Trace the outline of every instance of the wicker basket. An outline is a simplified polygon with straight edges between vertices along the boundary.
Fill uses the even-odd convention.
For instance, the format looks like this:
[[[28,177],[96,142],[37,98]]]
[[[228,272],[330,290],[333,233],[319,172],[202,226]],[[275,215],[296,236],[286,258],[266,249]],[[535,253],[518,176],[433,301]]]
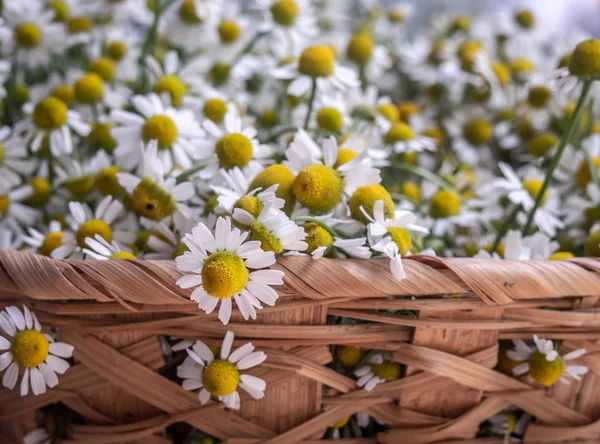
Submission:
[[[3,305],[23,303],[36,312],[43,325],[58,328],[62,339],[75,346],[74,365],[60,380],[60,384],[43,395],[20,397],[18,391],[0,390],[0,427],[4,442],[21,442],[23,434],[33,427],[34,411],[48,404],[61,402],[84,417],[86,425],[71,426],[69,443],[167,443],[165,427],[183,421],[230,444],[319,442],[326,427],[361,410],[390,427],[375,439],[339,440],[343,443],[415,443],[455,441],[471,442],[481,422],[513,404],[537,418],[526,430],[525,442],[562,442],[573,440],[596,442],[600,436],[600,327],[600,259],[519,262],[424,257],[414,256],[405,262],[407,279],[395,282],[385,262],[284,257],[273,267],[285,271],[285,285],[277,288],[281,297],[276,306],[260,311],[256,321],[246,323],[235,311],[230,324],[224,327],[213,315],[205,315],[174,282],[180,274],[173,262],[127,261],[60,261],[17,251],[0,250],[0,289]],[[200,339],[218,344],[228,328],[236,333],[236,342],[252,342],[267,353],[269,359],[251,372],[267,381],[266,397],[259,401],[243,397],[239,413],[213,402],[201,407],[196,396],[158,372],[166,364],[158,335]],[[544,390],[496,371],[499,339],[531,338],[533,334],[562,340],[561,349],[586,348],[589,352],[578,360],[591,370],[581,381]],[[356,381],[326,367],[332,360],[330,344],[343,344],[390,351],[394,360],[406,366],[406,376],[367,392],[356,387]],[[350,325],[327,324],[327,315],[342,316],[359,321]],[[418,311],[418,318],[388,314],[388,309]]]

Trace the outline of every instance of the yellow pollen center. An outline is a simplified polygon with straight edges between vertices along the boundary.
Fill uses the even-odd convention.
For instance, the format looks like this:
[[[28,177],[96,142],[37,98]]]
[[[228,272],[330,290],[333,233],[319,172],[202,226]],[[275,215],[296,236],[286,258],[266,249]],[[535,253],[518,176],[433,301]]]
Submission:
[[[57,85],[52,91],[50,95],[60,100],[66,104],[68,104],[75,99],[75,95],[74,88],[69,85]]]
[[[49,257],[54,250],[62,245],[62,240],[63,234],[62,230],[57,232],[53,232],[46,235],[39,249],[39,254]]]
[[[88,138],[91,147],[96,150],[101,149],[105,150],[109,154],[113,152],[116,146],[116,141],[111,135],[111,129],[115,126],[111,123],[92,123],[92,128]]]
[[[275,192],[276,197],[280,198],[285,200],[284,212],[289,215],[294,207],[295,201],[295,197],[293,193],[293,185],[295,178],[291,170],[284,165],[280,164],[274,164],[276,165],[271,165],[262,170],[252,181],[249,187],[250,190],[260,188],[264,190],[275,184],[278,184],[278,188]]]
[[[515,13],[514,18],[518,25],[525,29],[532,29],[535,24],[535,18],[532,12],[528,10],[520,10]]]
[[[343,188],[342,178],[337,171],[324,165],[316,164],[304,168],[299,173],[294,181],[293,188],[294,194],[299,202],[313,212],[319,214],[325,213],[334,208],[341,200]]]
[[[400,254],[404,256],[410,249],[412,242],[410,235],[406,229],[395,227],[391,227],[387,229],[387,230],[390,235],[391,239],[395,242],[399,249]]]
[[[261,249],[265,251],[271,251],[276,254],[283,253],[283,247],[277,237],[262,224],[258,222],[254,222],[250,227],[250,234],[249,239],[255,241],[261,241]]]
[[[395,122],[392,126],[384,136],[384,142],[387,144],[392,145],[398,142],[411,140],[415,138],[414,133],[409,125],[403,122]]]
[[[54,97],[47,97],[38,103],[34,109],[33,118],[34,123],[40,128],[44,130],[53,130],[59,128],[65,124],[67,120],[67,108],[64,102]]]
[[[390,103],[386,103],[378,105],[377,110],[385,119],[392,123],[397,122],[400,118],[400,113],[398,108],[394,104]]]
[[[596,77],[600,75],[600,40],[596,39],[589,39],[578,44],[572,54],[569,60],[569,70],[572,75],[585,78]]]
[[[541,190],[543,183],[541,180],[535,179],[528,179],[523,181],[523,186],[534,200],[536,199]],[[543,198],[542,196],[541,205],[544,206],[548,198],[548,191],[545,191]]]
[[[76,239],[79,246],[83,248],[87,248],[85,241],[86,238],[90,238],[94,239],[95,235],[99,235],[108,242],[112,242],[112,231],[108,224],[101,220],[97,219],[93,219],[83,223],[78,229],[76,233]]]
[[[74,177],[67,179],[64,183],[65,186],[75,198],[81,199],[91,192],[94,186],[94,176],[85,175],[81,176]]]
[[[109,43],[106,49],[106,53],[108,57],[115,61],[119,61],[123,59],[127,53],[128,47],[126,43],[122,41],[114,41]]]
[[[112,253],[110,257],[111,260],[132,259],[136,259],[135,255],[126,251],[119,251]]]
[[[342,165],[350,161],[356,157],[357,153],[351,149],[345,148],[342,148],[344,147],[338,149],[338,153],[336,161],[333,168],[337,168]]]
[[[528,102],[532,107],[537,108],[541,108],[545,107],[548,101],[552,94],[551,90],[545,87],[541,86],[535,86],[529,89],[528,96]]]
[[[93,103],[99,101],[104,95],[104,88],[101,77],[97,74],[91,72],[80,77],[76,82],[74,86],[74,91],[76,100],[83,103]]]
[[[512,73],[516,75],[520,75],[529,73],[534,72],[535,68],[532,62],[525,58],[516,58],[511,62],[510,66]]]
[[[205,261],[201,269],[202,285],[203,288],[209,296],[220,299],[231,298],[242,290],[246,285],[248,281],[249,273],[242,258],[233,253],[225,251],[219,251],[211,254]]]
[[[365,349],[353,346],[336,346],[336,354],[339,360],[347,367],[352,368],[356,366],[362,360],[366,353]]]
[[[7,214],[10,207],[10,199],[8,195],[0,195],[0,215],[5,218]]]
[[[332,425],[333,428],[338,429],[342,428],[349,422],[350,418],[350,416],[347,417],[342,419],[336,422]]]
[[[548,361],[545,354],[538,351],[532,353],[529,360],[529,375],[537,382],[547,387],[551,386],[560,379],[564,372],[565,367],[563,359],[559,356],[552,361]]]
[[[120,195],[123,191],[123,189],[119,182],[117,175],[121,170],[118,166],[109,166],[101,170],[96,176],[95,181],[95,185],[98,190],[104,195],[110,195],[114,197]]]
[[[333,74],[335,58],[335,53],[331,47],[323,45],[308,46],[301,54],[298,67],[298,68],[301,73],[311,77],[327,77]]]
[[[32,48],[37,46],[40,42],[42,38],[42,34],[40,28],[34,23],[22,23],[15,28],[14,33],[14,37],[19,46],[26,48]]]
[[[273,3],[270,8],[271,13],[275,22],[280,25],[285,27],[289,27],[294,24],[299,11],[298,12],[298,7],[293,0],[280,0]]]
[[[236,167],[243,168],[252,160],[253,148],[251,141],[245,135],[237,133],[233,133],[231,134],[226,134],[219,139],[215,147],[215,151],[218,157],[221,167],[228,169]]]
[[[153,87],[153,91],[158,94],[166,93],[170,96],[172,104],[175,108],[181,106],[183,97],[187,91],[187,87],[177,76],[173,75],[168,75],[160,78],[156,81]]]
[[[36,330],[24,330],[17,333],[12,341],[11,350],[14,360],[22,367],[30,368],[39,366],[47,358],[49,347],[49,343],[45,336],[40,332]]]
[[[101,77],[104,81],[108,82],[112,82],[114,79],[116,66],[114,61],[110,58],[106,57],[100,57],[91,63],[88,70],[91,72],[96,74]]]
[[[400,364],[390,361],[385,361],[379,364],[370,364],[372,370],[375,375],[387,381],[391,381],[396,380],[400,377],[401,373],[401,368]]]
[[[463,127],[463,134],[466,140],[472,145],[478,146],[487,143],[493,137],[492,128],[488,122],[484,120],[480,119],[474,119],[466,123]]]
[[[434,218],[446,218],[460,214],[461,208],[461,202],[460,198],[456,193],[446,190],[441,190],[432,197],[430,205],[430,215]]]
[[[133,208],[136,213],[152,220],[158,221],[172,214],[176,211],[176,204],[171,194],[167,192],[149,177],[144,177],[138,185],[134,189],[131,196],[131,200]]]
[[[70,34],[74,34],[86,32],[91,30],[93,26],[92,21],[87,17],[75,17],[67,20],[67,29]]]
[[[492,65],[492,70],[494,73],[501,86],[505,86],[511,81],[512,75],[509,67],[505,64],[501,62],[494,62]]]
[[[238,199],[234,205],[234,209],[237,208],[244,210],[256,218],[258,217],[263,208],[262,202],[255,196],[248,195],[244,195]]]
[[[51,189],[50,184],[48,180],[42,177],[34,177],[29,180],[29,184],[33,187],[33,194],[26,199],[25,202],[27,204],[34,207],[40,206],[47,202],[50,196]]]
[[[50,0],[46,5],[47,8],[54,10],[55,14],[54,21],[59,22],[64,22],[68,19],[69,15],[69,8],[67,3],[63,1],[57,0]]]
[[[402,193],[414,202],[414,203],[419,204],[421,201],[421,191],[419,185],[413,182],[409,181],[404,181],[402,188]]]
[[[573,253],[565,251],[558,251],[549,256],[549,260],[562,260],[574,258],[575,256]]]
[[[207,99],[203,107],[203,112],[204,116],[216,123],[222,123],[225,115],[227,111],[227,106],[226,102],[220,99]]]
[[[27,102],[28,102],[30,97],[28,85],[19,84],[15,86],[13,94],[15,105],[20,108]]]
[[[471,26],[471,22],[470,17],[466,15],[461,14],[456,16],[451,25],[449,31],[451,33],[462,31],[464,32],[469,30]]]
[[[152,140],[157,140],[159,149],[169,149],[178,137],[177,127],[172,119],[165,115],[154,115],[147,119],[142,128],[142,136],[145,142]]]
[[[197,14],[196,12],[194,0],[183,0],[179,8],[179,16],[181,20],[185,23],[192,25],[197,25],[202,23],[203,21]]]
[[[349,201],[349,206],[352,218],[363,223],[369,223],[369,221],[360,209],[362,207],[367,214],[371,217],[373,217],[373,207],[376,201],[382,200],[384,204],[384,215],[387,219],[393,217],[395,210],[394,203],[388,191],[381,184],[374,184],[369,186],[358,187],[354,192]]]
[[[558,141],[557,137],[551,133],[544,133],[536,136],[530,139],[527,144],[527,149],[529,153],[535,156],[540,157],[545,155],[552,148],[557,145]]]
[[[304,240],[308,244],[308,248],[303,252],[310,254],[318,248],[321,247],[325,247],[329,248],[333,243],[334,240],[330,233],[324,228],[316,223],[311,222],[304,225],[304,229],[307,235]]]
[[[220,22],[218,27],[218,31],[221,41],[226,44],[230,44],[238,40],[241,31],[237,23],[231,20],[224,20]]]
[[[276,109],[268,109],[264,111],[260,117],[260,122],[263,126],[271,128],[272,127],[279,123],[279,116]]]
[[[215,86],[220,86],[224,84],[229,80],[231,67],[228,63],[218,62],[213,65],[210,70],[210,77],[212,81]]]
[[[330,107],[325,107],[320,109],[317,113],[316,118],[318,127],[333,132],[340,132],[342,128],[343,123],[343,119],[341,114],[336,108]]]
[[[406,18],[404,14],[399,10],[390,10],[387,15],[388,19],[391,23],[395,23],[395,24],[404,22]]]
[[[590,173],[588,164],[584,160],[579,167],[576,173],[576,179],[577,183],[580,187],[585,189],[590,181]],[[598,170],[600,167],[600,157],[593,157],[591,160],[592,165]]]
[[[373,41],[371,37],[368,33],[361,33],[352,37],[347,47],[347,57],[360,66],[364,66],[371,58],[373,51]]]
[[[597,229],[589,235],[585,242],[584,247],[584,253],[586,257],[600,257],[600,229]]]
[[[214,396],[225,396],[234,392],[238,386],[240,378],[239,372],[235,366],[227,360],[216,359],[204,368],[202,375],[202,383],[204,388]]]

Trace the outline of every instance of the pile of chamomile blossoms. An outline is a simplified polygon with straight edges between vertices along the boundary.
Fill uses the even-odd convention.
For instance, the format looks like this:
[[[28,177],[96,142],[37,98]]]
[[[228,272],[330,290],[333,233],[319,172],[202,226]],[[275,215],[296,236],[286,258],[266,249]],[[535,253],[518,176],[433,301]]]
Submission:
[[[284,273],[269,268],[280,255],[384,260],[394,279],[405,279],[402,258],[413,254],[517,260],[600,256],[600,127],[597,79],[600,75],[600,42],[582,32],[547,27],[527,9],[508,10],[477,18],[460,13],[434,18],[429,26],[408,32],[414,10],[408,5],[384,6],[373,0],[3,0],[0,27],[0,69],[2,104],[0,135],[0,247],[22,250],[60,259],[109,260],[136,259],[174,259],[184,275],[177,281],[205,313],[218,312],[218,320],[227,325],[235,309],[250,323],[262,307],[275,305]],[[219,352],[200,342],[164,340],[171,357],[189,353],[177,375],[187,390],[198,390],[200,401],[220,400],[230,408],[239,408],[238,385],[255,398],[263,397],[264,381],[238,372],[263,362],[265,355],[247,348],[230,352],[234,334],[228,333]],[[73,351],[47,342],[27,310],[12,307],[3,320],[12,358],[0,358],[2,370],[18,365],[29,371],[34,395],[56,384],[45,366],[49,349],[68,359]],[[569,375],[577,378],[588,370],[565,362],[578,356],[557,356],[553,342],[535,338],[535,343],[515,342],[502,349],[507,374],[528,375],[535,383],[549,386]],[[334,368],[353,377],[367,390],[401,376],[403,369],[384,353],[352,347],[336,347]],[[386,426],[362,413],[333,425],[327,436],[367,436]],[[486,425],[486,433],[512,434],[525,414],[513,412]],[[18,369],[5,372],[4,387],[14,388]],[[31,357],[23,349],[38,344],[46,351]],[[22,395],[29,393],[29,379],[21,384]],[[185,438],[204,436],[192,430]]]

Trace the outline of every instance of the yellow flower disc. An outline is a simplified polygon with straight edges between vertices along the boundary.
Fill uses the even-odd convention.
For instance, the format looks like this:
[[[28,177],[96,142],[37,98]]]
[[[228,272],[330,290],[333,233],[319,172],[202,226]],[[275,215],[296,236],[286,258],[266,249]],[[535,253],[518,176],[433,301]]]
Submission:
[[[238,386],[240,378],[239,372],[235,366],[227,360],[216,359],[204,368],[202,375],[202,383],[204,388],[214,396],[225,396],[234,392]]]
[[[46,4],[46,8],[54,10],[55,14],[54,21],[59,22],[65,22],[69,17],[69,13],[70,13],[68,4],[64,1],[58,0],[51,0]]]
[[[149,117],[142,128],[142,135],[145,142],[152,140],[157,140],[159,149],[169,149],[177,139],[178,134],[177,127],[173,120],[169,116],[159,114]]]
[[[75,100],[75,92],[73,87],[69,85],[59,85],[54,88],[50,94],[50,96],[54,97],[60,100],[66,104],[68,104]]]
[[[22,23],[15,27],[14,34],[14,38],[18,45],[24,48],[33,48],[37,46],[40,42],[42,38],[42,34],[40,28],[34,23]]]
[[[5,218],[7,214],[10,207],[10,199],[8,195],[0,195],[0,215]]]
[[[531,197],[535,200],[540,192],[543,184],[542,180],[536,179],[528,179],[523,181],[523,186],[528,192]],[[548,198],[548,191],[545,191],[541,201],[541,205],[544,206]]]
[[[400,113],[399,108],[392,103],[384,103],[377,106],[377,111],[387,120],[392,123],[397,122],[400,118]]]
[[[398,142],[411,140],[415,138],[414,133],[409,125],[405,123],[400,121],[393,124],[386,134],[384,136],[384,142],[389,145],[392,145]]]
[[[316,118],[318,127],[333,132],[340,132],[342,128],[343,123],[343,119],[341,114],[336,108],[330,107],[322,107],[317,113]]]
[[[36,330],[23,330],[16,334],[12,341],[11,350],[14,360],[22,367],[30,368],[39,366],[45,360],[48,355],[49,343],[45,336],[40,332]]]
[[[401,376],[401,368],[400,364],[395,362],[389,361],[385,361],[380,364],[370,364],[372,370],[375,375],[387,381],[391,381],[396,380]]]
[[[225,63],[215,63],[211,68],[210,73],[210,77],[212,81],[215,86],[220,86],[224,84],[229,80],[231,68],[229,64]]]
[[[327,77],[333,74],[335,58],[335,53],[331,47],[324,45],[315,45],[305,48],[302,52],[299,61],[298,69],[301,73],[311,77]]]
[[[44,130],[53,130],[59,128],[65,124],[67,120],[67,108],[64,102],[54,97],[47,97],[38,103],[34,109],[33,118],[35,125]]]
[[[87,194],[91,192],[94,186],[94,177],[86,175],[87,176],[78,176],[67,179],[63,184],[68,189],[72,196],[78,199],[84,198]]]
[[[280,25],[286,27],[292,26],[295,22],[299,11],[296,3],[292,0],[281,0],[273,2],[270,7],[270,11],[272,15],[275,22]]]
[[[530,139],[527,144],[527,149],[529,153],[535,156],[540,157],[545,155],[552,148],[557,145],[558,141],[557,137],[551,133],[545,133],[536,136]]]
[[[211,254],[204,262],[201,270],[202,284],[203,288],[209,296],[220,299],[224,299],[232,297],[243,289],[246,285],[248,281],[249,273],[242,258],[233,253],[225,251],[219,251]]]
[[[110,195],[115,197],[123,193],[124,189],[119,183],[117,175],[121,170],[118,166],[110,166],[102,169],[97,175],[95,179],[95,185],[98,190],[104,195]]]
[[[226,134],[219,139],[216,145],[215,150],[219,160],[220,166],[224,168],[229,169],[236,167],[243,168],[249,163],[252,158],[253,150],[252,144],[249,138],[242,134],[236,133]]]
[[[118,251],[111,254],[110,259],[113,260],[132,259],[136,259],[135,255],[129,252],[125,251]]]
[[[173,75],[168,75],[160,78],[156,81],[153,87],[153,92],[160,94],[166,93],[170,96],[172,104],[175,108],[181,106],[183,97],[187,91],[187,87],[177,76]]]
[[[283,252],[283,247],[278,239],[262,224],[258,222],[254,222],[250,227],[250,231],[249,240],[261,242],[261,249],[265,251],[270,251],[276,254],[279,254]]]
[[[293,208],[296,200],[293,191],[293,185],[295,177],[291,170],[283,164],[275,164],[267,167],[260,172],[252,181],[249,187],[249,190],[260,188],[264,190],[273,185],[278,184],[278,188],[274,194],[285,201],[284,212],[289,215]]]
[[[351,346],[336,346],[336,355],[340,361],[347,367],[352,368],[356,366],[362,360],[366,353],[366,350],[362,348]]]
[[[409,251],[412,244],[412,240],[408,231],[402,228],[395,227],[391,227],[387,229],[387,230],[390,235],[391,239],[395,242],[399,249],[400,255],[405,255]]]
[[[576,182],[581,188],[585,189],[590,181],[590,175],[589,168],[587,162],[583,161],[579,167],[576,173]],[[600,168],[600,157],[595,157],[591,159],[591,162],[596,168]]]
[[[93,123],[92,126],[91,131],[88,137],[91,147],[95,149],[95,150],[102,149],[108,153],[112,153],[116,146],[116,140],[112,137],[111,132],[114,124],[110,123]]]
[[[105,57],[99,57],[99,58],[91,62],[88,71],[96,74],[101,77],[104,81],[108,82],[112,82],[114,80],[116,67],[115,62],[111,58]]]
[[[225,115],[227,111],[227,106],[226,102],[220,99],[207,99],[203,107],[203,115],[217,124],[223,122]]]
[[[600,228],[590,234],[586,240],[584,247],[584,252],[586,257],[600,257]]]
[[[197,25],[202,23],[204,21],[196,14],[195,4],[194,0],[183,0],[180,5],[179,10],[179,16],[182,21],[187,24],[192,25]]]
[[[467,122],[463,127],[463,135],[468,142],[472,145],[479,146],[484,144],[490,141],[493,135],[493,131],[491,125],[487,121],[480,119],[474,119]]]
[[[76,100],[83,103],[93,103],[99,101],[104,95],[104,88],[101,77],[97,74],[91,72],[80,77],[75,83],[74,90]]]
[[[83,248],[87,248],[85,241],[86,238],[90,238],[94,239],[95,235],[99,235],[108,242],[112,242],[112,231],[108,224],[101,220],[97,219],[93,219],[85,222],[79,227],[76,233],[76,239],[79,246]]]
[[[576,256],[572,253],[567,251],[558,251],[549,256],[549,260],[564,260],[573,258]]]
[[[230,44],[238,40],[241,31],[239,27],[235,21],[229,20],[222,20],[219,24],[217,29],[220,37],[221,41],[226,44]]]
[[[246,211],[250,214],[255,218],[257,218],[262,210],[263,206],[262,202],[255,196],[249,195],[243,195],[236,201],[233,208],[238,208]]]
[[[71,18],[67,20],[67,29],[69,34],[75,34],[89,31],[92,29],[93,25],[91,21],[88,17],[82,17],[77,17]]]
[[[393,218],[395,211],[395,205],[388,191],[381,184],[374,184],[369,186],[359,187],[355,190],[349,201],[349,206],[351,213],[351,217],[356,220],[365,223],[369,223],[369,221],[360,209],[362,207],[369,216],[373,217],[373,207],[376,201],[382,200],[384,204],[384,214],[385,218]]]
[[[578,44],[571,55],[569,62],[569,70],[572,75],[585,78],[595,77],[600,75],[600,40],[596,39],[589,39]]]
[[[537,382],[547,387],[551,386],[558,381],[563,374],[565,368],[563,359],[559,356],[552,361],[548,361],[545,354],[538,351],[532,353],[529,360],[529,375]]]
[[[49,257],[54,250],[59,247],[63,245],[62,240],[63,234],[63,232],[61,231],[50,233],[46,235],[41,245],[38,250],[40,254]]]
[[[177,208],[173,197],[149,177],[144,177],[140,183],[135,188],[132,193],[131,198],[132,206],[135,212],[145,217],[155,221],[161,220],[175,212]]]
[[[530,88],[528,94],[528,102],[532,107],[537,108],[544,108],[548,102],[553,92],[548,88],[543,86],[535,86]]]
[[[50,197],[51,189],[50,184],[48,180],[42,177],[34,177],[29,180],[29,184],[33,187],[33,194],[26,199],[25,198],[25,203],[31,206],[36,207],[40,206],[44,204],[48,201]]]
[[[348,59],[354,62],[360,66],[365,66],[372,56],[374,43],[372,38],[368,33],[362,32],[350,38],[346,51]]]
[[[356,157],[357,156],[356,152],[350,149],[341,147],[343,148],[338,148],[338,153],[335,164],[334,163],[334,168],[337,168],[342,165],[350,161]]]
[[[430,205],[430,216],[434,218],[447,218],[453,216],[459,215],[461,210],[461,202],[460,198],[456,193],[446,190],[439,191],[432,197]]]
[[[325,213],[331,210],[341,201],[343,188],[343,182],[341,176],[336,170],[321,164],[315,164],[304,168],[298,174],[294,181],[293,188],[294,195],[299,202],[313,212],[317,214]]]
[[[128,47],[126,43],[122,41],[113,41],[108,44],[106,49],[106,53],[108,57],[115,61],[120,61],[124,58],[128,51]]]
[[[304,241],[308,244],[308,248],[303,253],[310,254],[318,248],[321,247],[330,247],[333,243],[334,240],[331,234],[324,228],[320,225],[313,222],[311,222],[304,225],[304,229],[307,235]]]

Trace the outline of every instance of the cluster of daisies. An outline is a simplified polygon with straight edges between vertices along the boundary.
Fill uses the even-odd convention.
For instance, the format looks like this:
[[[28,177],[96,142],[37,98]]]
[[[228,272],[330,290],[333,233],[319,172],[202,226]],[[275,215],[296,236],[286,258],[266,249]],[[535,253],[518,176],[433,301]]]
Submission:
[[[3,0],[0,23],[0,71],[2,106],[0,133],[0,247],[23,250],[58,259],[110,260],[133,259],[174,259],[184,275],[176,282],[206,314],[217,310],[219,320],[227,325],[235,309],[247,320],[255,319],[260,308],[275,305],[284,273],[270,269],[279,255],[384,260],[395,280],[405,278],[402,258],[412,254],[518,260],[600,256],[600,103],[589,99],[599,93],[600,41],[579,32],[560,33],[543,25],[530,10],[504,11],[475,19],[461,13],[437,18],[429,26],[409,35],[405,26],[414,10],[403,3],[389,7],[369,0]],[[21,394],[44,392],[68,366],[73,349],[53,339],[57,332],[41,333],[39,322],[27,309],[12,308],[0,314],[3,354],[0,359],[4,387],[13,388],[20,376]],[[264,393],[265,381],[239,372],[259,364],[266,358],[249,343],[231,352],[233,336],[228,334],[219,350],[188,340],[174,345],[172,351],[189,355],[177,372],[187,390],[198,390],[201,403],[219,399],[232,409],[240,406],[238,387],[257,400]],[[560,357],[551,341],[536,340],[535,347],[519,341],[507,352],[515,375],[525,374],[544,385],[584,373],[584,367],[564,364],[581,352]],[[344,347],[335,351],[342,371],[353,374],[366,390],[401,376],[403,369],[383,353]],[[370,419],[363,414],[361,420],[336,423],[337,434],[357,434]]]

